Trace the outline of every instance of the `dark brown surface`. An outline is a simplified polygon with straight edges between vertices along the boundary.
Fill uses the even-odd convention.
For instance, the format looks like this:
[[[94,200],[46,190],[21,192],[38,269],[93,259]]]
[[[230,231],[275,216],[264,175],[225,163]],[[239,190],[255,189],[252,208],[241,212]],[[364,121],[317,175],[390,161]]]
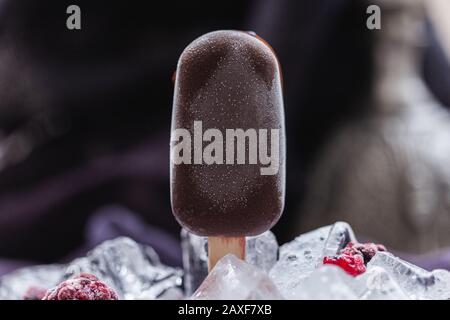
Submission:
[[[197,165],[191,164],[171,165],[171,196],[173,213],[182,226],[196,234],[206,236],[238,236],[259,234],[270,228],[278,221],[284,206],[285,182],[285,152],[284,115],[279,64],[271,48],[258,38],[245,32],[233,31],[220,31],[207,34],[197,39],[186,48],[179,60],[176,78],[173,109],[172,130],[179,128],[188,129],[193,137],[193,121],[203,121],[203,131],[209,128],[217,128],[223,133],[225,146],[225,129],[276,129],[280,129],[280,161],[278,175],[264,176],[260,174],[261,164],[219,165]]]

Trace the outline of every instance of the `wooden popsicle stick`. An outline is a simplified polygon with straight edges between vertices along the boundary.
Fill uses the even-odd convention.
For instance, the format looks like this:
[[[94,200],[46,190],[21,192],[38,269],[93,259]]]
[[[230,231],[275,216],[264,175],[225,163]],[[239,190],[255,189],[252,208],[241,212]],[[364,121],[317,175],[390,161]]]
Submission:
[[[208,237],[208,259],[209,257],[208,266],[208,273],[212,270],[218,261],[224,256],[228,254],[233,254],[241,260],[245,260],[245,251],[246,241],[245,237]]]

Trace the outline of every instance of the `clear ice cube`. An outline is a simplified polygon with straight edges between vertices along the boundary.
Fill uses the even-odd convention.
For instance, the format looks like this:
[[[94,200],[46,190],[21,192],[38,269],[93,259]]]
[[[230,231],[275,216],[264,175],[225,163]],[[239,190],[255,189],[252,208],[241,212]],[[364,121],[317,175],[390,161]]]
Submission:
[[[356,280],[359,286],[354,287],[355,291],[356,291],[359,298],[363,300],[408,300],[409,298],[403,291],[397,283],[398,282],[394,281],[387,271],[382,268],[378,267],[372,267],[363,274],[357,277]]]
[[[326,226],[301,235],[292,241],[280,247],[280,257],[278,261],[270,271],[269,275],[285,298],[292,299],[295,297],[295,293],[302,280],[315,270],[316,266],[320,263],[325,242],[332,226]]]
[[[269,231],[267,231],[262,234],[258,236],[251,237],[247,237],[246,246],[246,261],[251,264],[255,266],[268,273],[277,261],[278,257],[278,250],[279,248],[277,240],[274,234]]]
[[[304,251],[314,251],[315,255],[319,258],[322,254],[325,242],[330,232],[332,226],[325,226],[309,232],[302,234],[294,239],[294,240],[285,244],[281,246],[279,252],[280,258],[294,254],[304,253]]]
[[[223,257],[216,265],[194,294],[191,299],[200,300],[259,300],[263,299],[268,300],[274,300],[283,298],[272,281],[265,272],[254,266],[246,262],[239,259],[233,255],[230,254]]]
[[[318,268],[302,281],[300,285],[290,292],[289,299],[310,300],[351,300],[358,299],[350,283],[355,281],[355,279],[347,274],[339,267],[331,265],[325,265]]]
[[[426,294],[426,298],[430,299],[441,300],[450,300],[450,271],[438,269],[431,272],[431,273],[435,280],[434,286],[430,287]]]
[[[164,265],[160,263],[159,258],[155,251],[150,247],[140,245],[127,237],[120,237],[113,240],[106,241],[89,252],[86,257],[80,258],[73,261],[68,267],[66,271],[66,277],[85,272],[91,273],[115,289],[121,299],[156,299],[163,295],[167,290],[181,287],[182,279],[182,271]]]
[[[189,297],[199,286],[208,274],[208,250],[207,237],[202,237],[194,235],[183,229],[181,233],[183,257],[183,264],[185,273],[184,280],[185,293]],[[251,264],[267,272],[273,267],[277,260],[278,252],[278,244],[275,236],[272,232],[268,231],[258,236],[252,237],[247,237],[246,246],[246,261]]]
[[[436,270],[432,272],[429,272],[408,262],[396,257],[389,253],[385,252],[378,252],[368,264],[368,271],[375,267],[381,267],[395,280],[403,291],[412,299],[448,299],[450,296],[450,277],[448,272],[443,270]]]
[[[331,228],[330,232],[324,245],[323,256],[332,256],[337,255],[339,251],[345,247],[350,241],[356,242],[356,238],[352,229],[348,223],[344,222],[336,222]]]
[[[312,273],[317,267],[322,265],[324,255],[335,255],[350,241],[356,241],[354,234],[350,226],[344,222],[336,222],[335,224],[317,229],[301,235],[290,242],[280,247],[280,257],[278,261],[271,270],[269,274],[283,295],[287,298],[295,299],[296,293],[302,281]]]
[[[190,296],[200,285],[206,277],[208,273],[207,241],[206,237],[197,236],[182,228],[181,235],[181,242],[184,274],[184,289],[187,296]]]
[[[182,300],[184,299],[184,295],[183,291],[179,288],[172,287],[174,288],[170,288],[160,295],[157,299],[160,300]]]

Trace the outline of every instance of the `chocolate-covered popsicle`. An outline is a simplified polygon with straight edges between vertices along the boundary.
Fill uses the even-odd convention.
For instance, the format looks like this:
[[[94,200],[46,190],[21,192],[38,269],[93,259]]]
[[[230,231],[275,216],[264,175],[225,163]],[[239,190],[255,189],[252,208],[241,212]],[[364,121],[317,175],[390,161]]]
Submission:
[[[250,33],[238,31],[216,31],[204,35],[192,42],[182,53],[178,63],[175,79],[171,143],[171,198],[173,214],[181,225],[194,234],[212,237],[240,237],[256,235],[268,230],[278,221],[284,206],[285,184],[285,130],[280,66],[272,48],[265,41]]]

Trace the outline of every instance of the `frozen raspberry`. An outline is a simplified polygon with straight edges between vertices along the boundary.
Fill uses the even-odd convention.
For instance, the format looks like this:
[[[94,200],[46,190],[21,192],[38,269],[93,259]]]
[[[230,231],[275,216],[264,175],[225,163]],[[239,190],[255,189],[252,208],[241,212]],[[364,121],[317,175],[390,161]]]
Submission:
[[[117,300],[118,297],[114,290],[110,288],[105,284],[103,282],[99,281],[97,277],[91,274],[86,273],[82,273],[76,277],[64,281],[54,288],[48,290],[42,300]]]
[[[336,257],[324,257],[323,264],[331,264],[339,266],[349,274],[353,276],[356,276],[365,272],[366,268],[363,257],[359,254],[352,255],[348,254],[342,254]]]
[[[376,253],[378,251],[386,251],[386,248],[382,245],[380,244],[368,243],[361,244],[363,243],[357,243],[349,242],[345,248],[341,250],[341,254],[353,255],[358,254],[362,255],[364,259],[364,263],[367,264],[373,257]]]
[[[45,295],[47,291],[47,289],[40,287],[34,286],[30,286],[24,294],[23,296],[23,300],[42,300]]]

